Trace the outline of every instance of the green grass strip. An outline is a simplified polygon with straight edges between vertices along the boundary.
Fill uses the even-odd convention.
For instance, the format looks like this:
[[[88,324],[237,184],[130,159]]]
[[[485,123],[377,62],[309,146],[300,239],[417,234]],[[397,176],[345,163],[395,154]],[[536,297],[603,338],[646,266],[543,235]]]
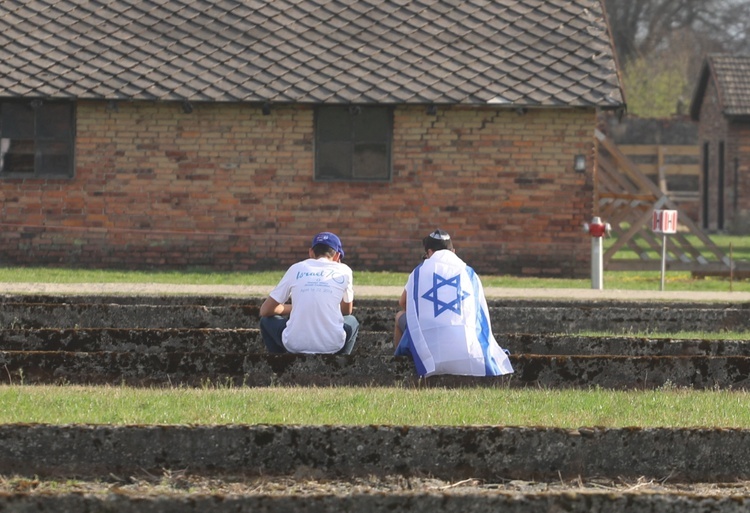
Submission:
[[[728,340],[739,341],[750,341],[750,332],[746,331],[730,331],[708,332],[703,331],[653,332],[637,331],[621,333],[617,333],[612,331],[589,331],[585,330],[574,334],[579,337],[602,338],[618,338],[622,337],[679,340],[709,340],[724,341]],[[559,335],[565,335],[572,336],[571,333],[562,333]]]
[[[146,283],[208,285],[275,286],[284,274],[283,269],[259,272],[217,272],[197,269],[181,271],[140,271],[73,269],[45,267],[0,267],[0,282],[69,284],[74,283]],[[690,272],[670,271],[665,274],[665,289],[669,291],[726,292],[731,289],[738,292],[750,292],[750,280],[736,280],[731,283],[727,278],[709,277],[702,279],[693,278]],[[485,274],[481,276],[484,287],[522,288],[591,289],[591,278],[577,279],[522,277]],[[615,290],[660,290],[661,273],[657,271],[629,272],[604,272],[604,288]],[[354,273],[355,286],[404,286],[409,273],[361,271],[355,268]]]
[[[343,388],[238,388],[207,386],[203,388],[143,389],[126,387],[36,386],[0,386],[0,423],[43,423],[58,424],[81,423],[122,425],[131,424],[189,424],[212,425],[240,424],[335,425],[476,425],[543,426],[574,428],[587,426],[626,427],[703,427],[750,428],[750,393],[746,391],[716,390],[699,391],[669,387],[648,391],[504,389],[475,388],[465,389]]]

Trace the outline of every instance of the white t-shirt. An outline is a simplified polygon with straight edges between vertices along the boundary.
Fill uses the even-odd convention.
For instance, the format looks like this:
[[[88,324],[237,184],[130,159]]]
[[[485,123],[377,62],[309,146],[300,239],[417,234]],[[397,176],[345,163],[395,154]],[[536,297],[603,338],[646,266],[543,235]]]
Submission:
[[[291,266],[277,286],[268,295],[282,305],[292,298],[292,310],[286,328],[282,334],[282,341],[287,350],[292,353],[335,353],[344,347],[346,335],[340,305],[342,301],[349,303],[353,301],[353,281],[352,270],[345,264],[322,258],[301,261]]]

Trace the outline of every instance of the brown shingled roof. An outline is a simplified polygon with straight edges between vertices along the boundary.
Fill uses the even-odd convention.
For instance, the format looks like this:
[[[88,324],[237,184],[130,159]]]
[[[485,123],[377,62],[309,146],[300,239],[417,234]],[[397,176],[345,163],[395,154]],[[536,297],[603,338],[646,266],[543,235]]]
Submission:
[[[522,106],[593,106],[613,109],[624,105],[607,27],[600,0],[177,0],[0,0],[0,45],[4,50],[0,66],[0,97],[36,96],[93,99],[122,99],[315,103],[377,103],[508,104]]]
[[[730,117],[743,117],[750,116],[750,56],[722,54],[713,54],[706,57],[696,88],[691,107],[691,117],[697,121],[709,79],[713,76],[718,92],[721,110],[724,115]]]

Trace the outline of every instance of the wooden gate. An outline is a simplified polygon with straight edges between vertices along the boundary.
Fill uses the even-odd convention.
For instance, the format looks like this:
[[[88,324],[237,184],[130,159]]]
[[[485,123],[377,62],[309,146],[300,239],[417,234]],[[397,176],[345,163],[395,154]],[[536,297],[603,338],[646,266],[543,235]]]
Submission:
[[[666,268],[709,274],[728,274],[736,267],[723,252],[674,202],[601,132],[597,130],[598,151],[597,166],[594,179],[598,208],[597,215],[610,224],[615,242],[607,248],[603,256],[604,270],[620,271],[661,270],[662,236],[652,232],[651,225],[653,210],[678,210],[678,223],[681,229],[675,234],[667,236]],[[625,248],[634,252],[638,258],[616,258],[618,251]]]

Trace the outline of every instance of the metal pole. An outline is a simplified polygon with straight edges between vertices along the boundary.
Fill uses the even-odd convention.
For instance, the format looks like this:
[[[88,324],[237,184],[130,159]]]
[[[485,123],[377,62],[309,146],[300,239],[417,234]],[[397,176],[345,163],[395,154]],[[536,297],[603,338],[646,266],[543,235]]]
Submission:
[[[602,242],[603,237],[592,237],[591,260],[591,279],[592,289],[601,290],[603,289],[603,240]]]
[[[667,236],[664,232],[663,237],[662,253],[661,270],[661,285],[660,290],[664,292],[665,286],[665,280],[666,254]]]
[[[729,289],[731,293],[733,290],[734,267],[733,256],[733,246],[731,242],[730,241],[729,248],[729,257],[730,262],[729,264],[730,268],[730,272]]]

